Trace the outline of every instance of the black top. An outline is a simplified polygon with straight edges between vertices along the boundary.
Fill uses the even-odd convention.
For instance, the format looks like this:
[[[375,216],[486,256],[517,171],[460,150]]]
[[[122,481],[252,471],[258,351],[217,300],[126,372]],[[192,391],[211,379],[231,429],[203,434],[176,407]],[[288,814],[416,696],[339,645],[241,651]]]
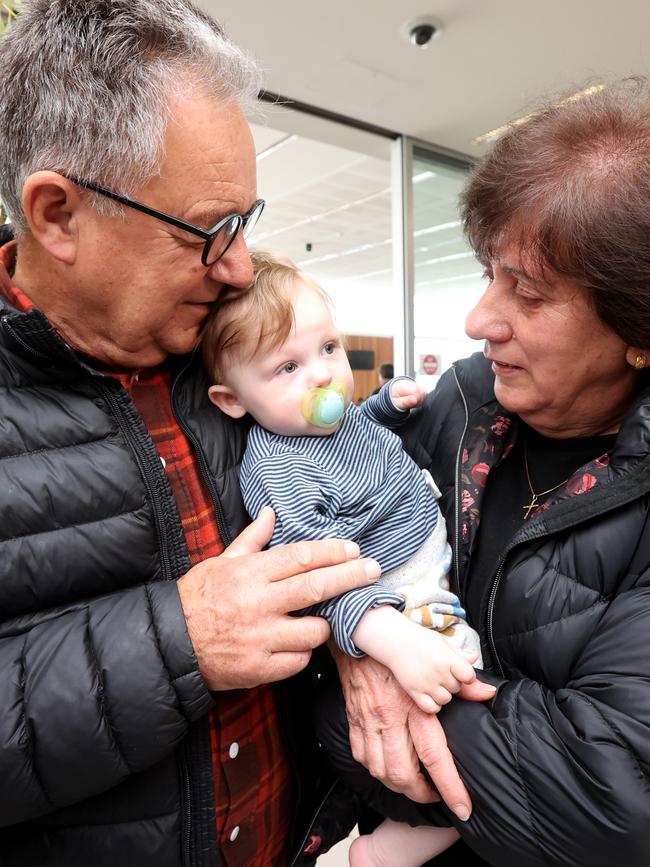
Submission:
[[[526,507],[531,503],[532,495],[527,476],[524,455],[526,450],[531,483],[539,504],[551,499],[579,467],[611,450],[616,440],[616,434],[582,438],[554,439],[543,436],[521,422],[516,444],[508,456],[492,469],[486,486],[476,544],[471,558],[464,600],[469,622],[478,630],[484,593],[496,571],[499,558],[509,542],[525,520]]]

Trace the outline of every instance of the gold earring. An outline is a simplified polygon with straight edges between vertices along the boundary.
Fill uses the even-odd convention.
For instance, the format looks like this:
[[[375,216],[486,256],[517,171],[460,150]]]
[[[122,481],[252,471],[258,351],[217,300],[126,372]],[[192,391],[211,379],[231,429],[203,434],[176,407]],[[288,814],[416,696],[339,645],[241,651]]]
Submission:
[[[647,361],[646,355],[642,354],[638,354],[635,359],[634,364],[634,368],[638,370],[644,369],[646,367]]]

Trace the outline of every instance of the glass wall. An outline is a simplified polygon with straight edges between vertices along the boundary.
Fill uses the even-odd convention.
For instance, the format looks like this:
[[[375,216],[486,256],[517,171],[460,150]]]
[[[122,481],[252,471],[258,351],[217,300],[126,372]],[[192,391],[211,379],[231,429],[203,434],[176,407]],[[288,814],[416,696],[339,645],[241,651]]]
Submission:
[[[464,318],[482,293],[482,269],[463,237],[458,210],[458,198],[467,176],[468,166],[420,148],[414,148],[411,165],[412,177],[413,330],[413,367],[417,378],[430,390],[453,361],[481,349],[482,343],[468,339],[464,332]]]
[[[376,384],[376,369],[382,362],[394,362],[395,372],[413,374],[430,390],[453,361],[482,348],[464,335],[464,319],[482,292],[481,269],[463,238],[458,213],[458,197],[466,178],[469,163],[401,137],[372,132],[281,105],[265,105],[265,121],[252,124],[257,151],[259,195],[267,199],[267,208],[253,238],[255,247],[285,254],[320,282],[333,299],[337,322],[356,358],[359,351],[373,354],[370,370],[355,370],[355,400],[365,399]]]
[[[393,274],[391,139],[278,106],[266,107],[266,124],[252,124],[257,153],[258,193],[268,202],[264,215],[252,238],[254,247],[287,255],[324,287],[333,301],[338,326],[345,335],[353,357],[355,370],[355,400],[365,399],[377,385],[376,367],[385,362],[393,363],[394,337],[403,331],[401,277]]]

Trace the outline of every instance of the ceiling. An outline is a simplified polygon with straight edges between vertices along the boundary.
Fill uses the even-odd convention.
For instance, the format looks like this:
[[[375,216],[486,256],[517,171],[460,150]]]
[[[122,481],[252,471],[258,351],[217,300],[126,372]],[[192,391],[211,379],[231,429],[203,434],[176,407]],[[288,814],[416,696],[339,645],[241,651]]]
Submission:
[[[618,0],[615,4],[601,0],[353,0],[329,0],[324,4],[307,0],[250,0],[238,3],[204,0],[200,4],[220,22],[233,39],[256,57],[267,72],[267,90],[474,156],[481,151],[471,141],[477,136],[525,113],[543,94],[581,88],[586,80],[608,80],[632,73],[650,73],[650,3],[645,0]],[[425,50],[414,48],[399,32],[406,22],[429,13],[442,25],[440,35]]]

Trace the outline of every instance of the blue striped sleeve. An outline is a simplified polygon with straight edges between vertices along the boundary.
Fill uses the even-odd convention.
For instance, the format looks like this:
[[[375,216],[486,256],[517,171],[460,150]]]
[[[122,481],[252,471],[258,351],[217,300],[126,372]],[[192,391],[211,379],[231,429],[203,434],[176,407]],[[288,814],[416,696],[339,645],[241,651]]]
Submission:
[[[404,607],[404,598],[399,594],[392,592],[384,587],[376,584],[353,590],[313,607],[309,612],[324,617],[328,622],[337,645],[342,651],[350,656],[359,658],[365,655],[354,643],[352,636],[364,615],[370,610],[385,605],[391,605],[402,611]]]
[[[383,385],[378,393],[371,396],[361,404],[360,411],[375,424],[390,428],[400,427],[410,416],[410,410],[401,410],[394,403],[391,396],[391,388],[394,383],[400,380],[406,380],[413,381],[411,377],[401,376],[392,379]]]

